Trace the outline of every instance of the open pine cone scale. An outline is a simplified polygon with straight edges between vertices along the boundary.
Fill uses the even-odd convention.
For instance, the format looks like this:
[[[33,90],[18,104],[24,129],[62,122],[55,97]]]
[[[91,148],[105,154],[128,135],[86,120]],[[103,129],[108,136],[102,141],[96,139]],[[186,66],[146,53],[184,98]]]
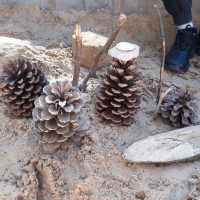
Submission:
[[[39,142],[43,143],[44,147],[48,151],[53,150],[58,147],[69,138],[73,136],[78,138],[83,136],[86,132],[89,127],[89,122],[86,113],[83,108],[83,101],[81,98],[81,93],[77,87],[72,87],[72,85],[66,81],[60,80],[61,81],[56,81],[49,84],[49,85],[45,86],[43,90],[44,94],[36,99],[35,104],[35,108],[33,112],[34,125],[36,130],[35,134],[39,141]],[[52,144],[54,145],[47,145]]]
[[[0,80],[0,87],[3,98],[3,100],[8,107],[11,113],[17,116],[24,116],[26,117],[31,116],[33,107],[34,107],[34,100],[42,93],[42,89],[47,83],[47,81],[44,75],[41,70],[38,69],[37,66],[24,59],[18,59],[9,62],[5,65],[4,65]]]
[[[196,116],[197,104],[194,102],[195,98],[190,94],[189,90],[184,91],[184,90],[181,89],[177,91],[173,91],[169,93],[168,94],[165,98],[160,107],[159,112],[162,118],[176,127],[188,126],[194,123],[195,117]]]
[[[134,60],[130,62],[125,63],[115,60],[112,65],[112,68],[108,70],[104,77],[102,82],[98,90],[96,105],[97,110],[100,115],[104,120],[115,124],[130,125],[132,122],[133,114],[136,113],[140,103],[140,97],[142,94],[142,76],[138,69],[135,65],[136,65],[136,61]]]

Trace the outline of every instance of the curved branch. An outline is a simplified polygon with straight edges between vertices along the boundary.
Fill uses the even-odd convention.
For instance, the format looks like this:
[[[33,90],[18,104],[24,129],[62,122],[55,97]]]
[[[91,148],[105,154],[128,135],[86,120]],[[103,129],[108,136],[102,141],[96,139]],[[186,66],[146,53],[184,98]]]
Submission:
[[[107,52],[112,44],[116,38],[120,30],[124,25],[126,23],[127,19],[126,15],[122,14],[119,17],[118,23],[117,26],[108,40],[104,46],[99,51],[94,57],[92,64],[92,67],[90,71],[82,83],[79,87],[79,89],[83,92],[85,92],[87,85],[88,80],[91,78],[92,74],[94,74],[95,73],[97,69],[97,65],[100,58],[103,53]]]
[[[164,74],[165,57],[166,50],[165,43],[166,43],[165,40],[165,35],[164,31],[163,22],[159,7],[157,6],[159,5],[154,5],[154,7],[159,18],[160,28],[160,32],[162,45],[161,60],[160,74],[160,78],[158,88],[156,101],[157,101],[156,111],[155,112],[155,117],[156,115],[161,103],[162,103],[163,98],[161,93],[162,93],[163,78]]]

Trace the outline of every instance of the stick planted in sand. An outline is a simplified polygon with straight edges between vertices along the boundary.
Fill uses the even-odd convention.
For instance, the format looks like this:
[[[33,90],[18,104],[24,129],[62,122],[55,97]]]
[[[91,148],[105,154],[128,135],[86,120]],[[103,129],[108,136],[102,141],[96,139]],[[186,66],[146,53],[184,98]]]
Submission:
[[[161,61],[160,75],[160,79],[158,87],[157,96],[157,100],[156,98],[157,104],[154,118],[157,114],[157,112],[165,96],[171,89],[166,92],[166,93],[162,95],[161,92],[162,94],[162,90],[163,80],[164,72],[165,56],[166,49],[165,44],[166,43],[165,40],[165,35],[164,31],[163,22],[159,7],[157,6],[159,5],[154,5],[154,7],[159,18],[160,26],[160,31],[162,44]]]
[[[122,13],[122,12],[124,8],[125,0],[117,0],[117,7],[116,12],[118,13]]]
[[[77,87],[78,85],[79,78],[80,74],[81,60],[81,56],[82,42],[81,27],[81,26],[77,24],[76,27],[75,35],[76,39],[75,42],[76,40],[76,50],[74,58],[74,73],[73,78],[72,85]]]
[[[154,120],[156,118],[158,111],[165,97],[173,88],[174,87],[170,87],[165,93],[161,93],[159,100],[157,104],[156,109],[154,115]]]
[[[111,36],[108,40],[107,42],[99,51],[94,57],[92,64],[92,67],[90,71],[86,77],[83,82],[79,87],[79,89],[83,92],[85,92],[87,85],[87,83],[88,81],[95,72],[97,69],[97,65],[100,58],[102,54],[108,51],[110,47],[113,43],[117,36],[121,28],[123,27],[127,20],[127,18],[125,14],[121,14],[119,17],[119,18],[117,26],[113,32]]]

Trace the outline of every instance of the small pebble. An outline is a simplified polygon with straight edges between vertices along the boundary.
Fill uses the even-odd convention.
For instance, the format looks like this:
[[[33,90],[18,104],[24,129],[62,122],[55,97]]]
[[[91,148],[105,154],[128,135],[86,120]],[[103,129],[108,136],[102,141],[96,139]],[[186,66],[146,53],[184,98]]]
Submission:
[[[136,193],[135,197],[139,199],[144,200],[146,197],[146,195],[144,191],[139,191],[141,192]]]

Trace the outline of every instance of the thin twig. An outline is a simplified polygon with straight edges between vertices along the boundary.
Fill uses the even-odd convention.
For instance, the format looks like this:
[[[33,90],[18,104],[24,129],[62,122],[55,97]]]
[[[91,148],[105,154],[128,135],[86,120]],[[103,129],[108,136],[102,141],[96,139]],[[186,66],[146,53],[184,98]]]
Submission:
[[[125,0],[117,0],[117,9],[116,10],[117,14],[123,13],[122,12],[124,8],[125,2]]]
[[[154,7],[159,18],[160,26],[160,30],[162,45],[161,61],[160,76],[160,80],[158,88],[157,98],[157,102],[158,104],[161,94],[162,90],[163,78],[164,73],[165,57],[165,53],[166,49],[165,44],[166,46],[165,41],[165,35],[164,31],[163,22],[159,7],[157,6],[159,5],[154,5]]]
[[[156,118],[158,111],[165,97],[173,88],[174,87],[170,87],[166,92],[160,95],[159,102],[157,104],[156,109],[154,115],[154,120]]]
[[[78,85],[79,78],[80,74],[81,61],[81,57],[82,43],[81,29],[80,25],[76,25],[75,41],[76,43],[75,51],[74,62],[74,73],[73,78],[72,85],[77,87]]]
[[[98,62],[102,54],[108,51],[110,47],[113,43],[117,36],[120,30],[123,26],[126,23],[127,19],[126,15],[122,14],[121,14],[119,18],[117,26],[113,32],[111,36],[106,43],[99,51],[94,57],[93,61],[92,62],[92,67],[90,71],[86,77],[83,82],[79,87],[79,89],[83,92],[85,92],[87,85],[88,80],[91,78],[92,74],[94,74],[96,71]]]
[[[166,48],[165,35],[164,31],[163,22],[159,7],[157,6],[159,5],[154,5],[154,7],[159,18],[160,26],[160,31],[162,46],[161,60],[160,75],[160,79],[158,87],[157,96],[156,100],[157,104],[155,113],[155,117],[161,104],[165,96],[169,91],[169,88],[167,91],[164,96],[160,93],[162,93],[162,89],[164,73],[165,57]]]

